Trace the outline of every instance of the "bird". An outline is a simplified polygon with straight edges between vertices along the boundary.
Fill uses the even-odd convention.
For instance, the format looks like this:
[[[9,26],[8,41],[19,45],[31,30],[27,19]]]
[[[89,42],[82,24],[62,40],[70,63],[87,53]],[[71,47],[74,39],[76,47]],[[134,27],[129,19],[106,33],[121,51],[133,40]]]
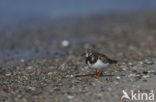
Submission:
[[[103,71],[103,69],[105,69],[111,65],[112,64],[117,64],[117,60],[114,60],[109,58],[105,55],[101,53],[95,51],[91,49],[85,49],[85,51],[80,55],[85,57],[85,61],[87,65],[91,68],[92,68],[96,69],[96,76],[94,77],[99,78],[100,74],[101,75]],[[97,74],[97,69],[100,69],[100,70]]]

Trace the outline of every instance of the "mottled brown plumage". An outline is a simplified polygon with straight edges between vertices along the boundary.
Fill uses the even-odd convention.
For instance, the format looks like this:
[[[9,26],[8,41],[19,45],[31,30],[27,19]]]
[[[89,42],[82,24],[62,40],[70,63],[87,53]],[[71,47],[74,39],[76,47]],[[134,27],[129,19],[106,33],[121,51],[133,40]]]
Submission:
[[[112,64],[114,63],[114,64],[118,62],[115,60],[113,60],[109,58],[105,55],[94,51],[90,49],[86,49],[84,54],[82,54],[86,56],[86,61],[88,61],[88,59],[91,63],[95,63],[99,58],[103,63],[107,63]]]
[[[89,67],[97,69],[100,69],[100,72],[97,74],[96,72],[96,78],[98,78],[102,72],[103,70],[101,69],[105,69],[110,65],[114,63],[115,64],[118,62],[115,60],[113,60],[109,58],[105,55],[94,51],[90,49],[86,49],[84,53],[81,55],[86,57],[86,63]]]

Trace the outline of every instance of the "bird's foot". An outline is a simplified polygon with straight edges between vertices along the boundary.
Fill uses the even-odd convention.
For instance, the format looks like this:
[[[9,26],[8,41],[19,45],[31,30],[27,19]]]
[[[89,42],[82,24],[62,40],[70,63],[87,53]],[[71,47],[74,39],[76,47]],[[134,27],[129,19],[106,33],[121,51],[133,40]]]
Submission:
[[[102,74],[102,70],[100,70],[98,74],[96,72],[95,78],[100,78],[98,77]]]

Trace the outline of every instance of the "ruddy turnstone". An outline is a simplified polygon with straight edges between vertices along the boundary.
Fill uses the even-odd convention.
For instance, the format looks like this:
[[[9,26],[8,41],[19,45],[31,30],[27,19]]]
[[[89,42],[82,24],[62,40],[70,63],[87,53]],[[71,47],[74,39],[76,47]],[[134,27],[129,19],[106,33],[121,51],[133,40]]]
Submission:
[[[99,77],[103,71],[103,69],[105,69],[111,65],[111,64],[115,64],[118,62],[115,60],[113,60],[109,58],[105,55],[94,51],[90,49],[86,49],[84,53],[83,52],[82,56],[85,56],[86,60],[85,60],[87,65],[92,68],[95,68],[96,70],[96,76],[94,77],[98,78],[99,78]],[[100,69],[99,73],[97,73],[97,69]]]

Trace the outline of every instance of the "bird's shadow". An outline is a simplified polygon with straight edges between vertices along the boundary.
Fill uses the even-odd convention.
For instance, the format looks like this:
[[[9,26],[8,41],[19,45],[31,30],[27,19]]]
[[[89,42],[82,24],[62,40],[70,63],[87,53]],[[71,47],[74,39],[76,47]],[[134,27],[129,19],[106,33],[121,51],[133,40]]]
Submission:
[[[106,77],[119,76],[126,76],[124,75],[119,75],[107,74],[108,75],[104,74],[101,74],[100,77]],[[76,75],[73,77],[83,77],[92,76],[92,77],[96,75],[97,74],[87,74],[83,75]]]

